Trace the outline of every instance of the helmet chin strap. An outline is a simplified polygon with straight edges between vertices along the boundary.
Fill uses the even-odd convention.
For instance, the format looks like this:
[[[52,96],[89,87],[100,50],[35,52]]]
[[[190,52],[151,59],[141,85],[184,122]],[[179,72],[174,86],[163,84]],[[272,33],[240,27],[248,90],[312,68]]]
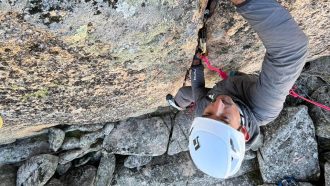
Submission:
[[[243,113],[239,105],[235,103],[238,108],[240,115],[240,126],[237,130],[243,133],[244,137],[246,142],[250,140],[250,136],[245,126],[245,118]]]

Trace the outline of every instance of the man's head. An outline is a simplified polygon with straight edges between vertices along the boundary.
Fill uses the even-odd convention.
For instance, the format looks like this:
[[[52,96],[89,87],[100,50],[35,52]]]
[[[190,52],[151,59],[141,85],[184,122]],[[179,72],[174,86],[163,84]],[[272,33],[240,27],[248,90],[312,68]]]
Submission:
[[[239,108],[234,102],[230,96],[224,95],[219,95],[204,109],[203,113],[203,117],[205,117],[219,121],[221,121],[227,124],[233,128],[235,129],[239,129],[241,125],[241,120]]]
[[[214,177],[221,178],[226,178],[236,173],[239,169],[244,157],[245,149],[245,140],[247,136],[247,131],[242,125],[244,118],[238,106],[232,99],[231,97],[224,95],[220,95],[212,99],[211,103],[204,109],[203,116],[195,118],[192,125],[189,138],[189,148],[192,159],[197,167],[204,172]]]

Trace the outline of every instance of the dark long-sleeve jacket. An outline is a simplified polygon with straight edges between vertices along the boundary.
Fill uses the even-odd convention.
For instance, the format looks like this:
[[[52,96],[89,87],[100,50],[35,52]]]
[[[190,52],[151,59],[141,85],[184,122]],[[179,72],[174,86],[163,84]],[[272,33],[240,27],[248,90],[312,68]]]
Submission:
[[[196,111],[196,116],[201,116],[203,111],[210,102],[205,98],[209,95],[230,95],[248,117],[249,121],[246,125],[251,138],[247,145],[248,150],[259,135],[259,126],[264,125],[274,120],[279,114],[283,107],[283,104],[289,91],[300,74],[304,65],[307,54],[308,40],[306,36],[301,30],[288,11],[280,5],[274,0],[249,0],[241,6],[237,7],[238,12],[248,21],[251,26],[257,33],[266,48],[266,52],[259,76],[251,75],[238,75],[219,82],[209,91],[206,90],[204,77],[203,66],[197,66],[192,68],[192,83],[193,95],[197,106]]]

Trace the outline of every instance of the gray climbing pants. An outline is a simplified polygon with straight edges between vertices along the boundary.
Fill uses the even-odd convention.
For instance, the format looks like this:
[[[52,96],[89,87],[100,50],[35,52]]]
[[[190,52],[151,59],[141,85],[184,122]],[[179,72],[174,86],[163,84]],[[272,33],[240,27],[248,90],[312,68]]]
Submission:
[[[174,98],[175,102],[182,108],[185,108],[191,105],[194,101],[194,99],[192,91],[192,87],[190,86],[185,86],[180,88]],[[209,89],[207,91],[211,89],[207,88],[205,89]]]

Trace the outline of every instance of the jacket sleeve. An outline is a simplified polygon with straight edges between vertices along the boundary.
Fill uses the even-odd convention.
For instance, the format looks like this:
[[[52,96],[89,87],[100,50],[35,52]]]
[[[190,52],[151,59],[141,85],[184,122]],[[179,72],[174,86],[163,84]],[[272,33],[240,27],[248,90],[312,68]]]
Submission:
[[[248,0],[243,6],[238,6],[238,12],[248,21],[251,26],[257,33],[266,48],[266,52],[262,66],[261,72],[256,82],[250,86],[246,92],[249,104],[253,112],[262,125],[266,124],[276,118],[282,109],[285,99],[301,72],[304,65],[307,54],[308,40],[306,36],[299,27],[288,11],[284,8],[275,0]]]

